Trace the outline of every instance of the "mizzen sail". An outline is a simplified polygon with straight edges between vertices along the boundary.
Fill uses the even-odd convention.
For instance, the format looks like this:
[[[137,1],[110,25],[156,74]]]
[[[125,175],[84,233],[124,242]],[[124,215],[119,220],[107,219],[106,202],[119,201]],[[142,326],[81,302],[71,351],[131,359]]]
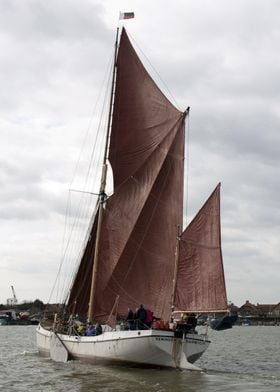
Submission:
[[[198,312],[225,311],[227,308],[227,301],[223,265],[221,247],[220,214],[220,183],[216,188],[204,205],[183,233],[180,239],[179,248],[178,275],[176,288],[175,305],[177,310],[183,310],[191,312]]]

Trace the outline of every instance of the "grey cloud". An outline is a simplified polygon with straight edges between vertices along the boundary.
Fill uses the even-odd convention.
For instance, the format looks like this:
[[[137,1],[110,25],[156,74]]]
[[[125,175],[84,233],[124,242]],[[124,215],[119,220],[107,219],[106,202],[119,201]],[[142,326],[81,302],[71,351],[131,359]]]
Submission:
[[[280,250],[279,238],[279,131],[280,127],[279,96],[279,2],[254,0],[207,1],[203,0],[170,2],[162,0],[160,10],[157,3],[135,1],[136,18],[128,26],[128,30],[166,83],[182,110],[191,105],[187,176],[188,222],[202,205],[218,182],[222,181],[222,219],[224,260],[229,299],[240,304],[247,299],[262,302],[262,296],[270,302],[275,300],[275,276],[279,275],[278,255]],[[119,14],[118,3],[111,1],[77,1],[9,0],[0,4],[0,44],[3,49],[0,54],[0,118],[1,157],[0,164],[0,217],[3,224],[1,232],[1,288],[12,276],[18,288],[21,284],[21,274],[41,276],[37,267],[39,259],[46,275],[53,278],[58,267],[68,191],[84,134],[88,126],[96,97],[113,52],[114,28],[110,22],[112,13]],[[81,220],[75,220],[81,201],[79,196],[72,194],[69,220],[75,223],[79,233],[86,231],[88,214],[95,206],[90,196],[86,199],[87,208]],[[83,153],[78,172],[79,177],[85,176],[91,152],[89,147]],[[46,301],[51,285],[49,281],[42,290],[37,286],[35,295]],[[85,189],[93,191],[96,174],[90,173],[90,180]],[[86,144],[87,148],[95,139],[95,132],[91,129]],[[165,93],[166,89],[152,68],[151,72]],[[72,184],[74,188],[84,189],[82,181],[78,180]],[[146,7],[154,16],[152,22],[146,13]],[[263,265],[269,266],[266,272],[260,273]],[[264,287],[271,280],[271,289]],[[98,123],[94,113],[94,126]]]

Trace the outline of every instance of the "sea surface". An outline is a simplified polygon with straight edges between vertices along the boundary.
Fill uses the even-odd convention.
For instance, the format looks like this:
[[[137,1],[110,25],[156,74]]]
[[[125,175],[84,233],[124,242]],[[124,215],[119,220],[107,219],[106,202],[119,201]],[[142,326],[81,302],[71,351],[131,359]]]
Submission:
[[[47,358],[43,358],[38,355],[35,340],[35,326],[0,326],[0,391],[22,391],[26,392],[55,391],[67,392],[116,391],[134,391],[165,392],[169,391],[208,392],[228,391],[265,392],[280,391],[280,326],[234,326],[232,330],[222,331],[210,331],[210,338],[213,342],[197,364],[207,370],[203,372],[189,372],[191,371],[141,369],[124,367],[93,366],[76,361],[71,361],[67,363],[56,363]]]

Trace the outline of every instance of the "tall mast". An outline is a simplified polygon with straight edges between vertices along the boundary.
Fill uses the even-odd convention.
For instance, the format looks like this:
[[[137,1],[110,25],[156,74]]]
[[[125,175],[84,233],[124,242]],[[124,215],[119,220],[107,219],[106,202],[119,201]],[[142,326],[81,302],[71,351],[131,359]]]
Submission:
[[[114,59],[112,79],[109,109],[107,126],[105,147],[103,161],[101,180],[98,203],[99,209],[98,213],[97,228],[95,247],[92,275],[90,294],[89,302],[88,317],[88,322],[92,322],[94,311],[94,301],[96,286],[98,263],[100,236],[103,217],[103,204],[106,199],[105,188],[106,190],[107,170],[108,166],[107,163],[109,143],[111,127],[112,119],[113,104],[115,84],[117,65],[117,57],[118,43],[119,27],[117,29],[115,44]]]

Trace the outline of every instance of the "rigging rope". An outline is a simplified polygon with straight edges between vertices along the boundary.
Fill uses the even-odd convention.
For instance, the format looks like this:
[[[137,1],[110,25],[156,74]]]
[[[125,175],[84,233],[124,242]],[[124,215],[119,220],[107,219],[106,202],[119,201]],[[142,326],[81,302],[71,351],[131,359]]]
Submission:
[[[77,268],[73,268],[73,263],[78,261],[73,256],[71,262],[65,266],[65,261],[69,262],[71,258],[75,253],[75,243],[83,244],[82,249],[79,244],[80,251],[78,256],[81,255],[84,245],[83,241],[74,240],[74,235],[79,234],[84,237],[84,230],[80,229],[81,224],[89,215],[92,210],[92,196],[85,200],[85,193],[81,193],[79,199],[77,208],[73,218],[70,217],[71,202],[71,195],[69,190],[66,208],[62,246],[62,254],[56,278],[49,297],[48,303],[50,303],[56,288],[56,302],[62,302],[63,295],[65,295],[65,290],[69,290],[70,285]],[[106,68],[105,74],[101,84],[96,102],[93,108],[88,127],[87,128],[76,164],[69,188],[71,188],[78,173],[79,166],[81,165],[81,159],[86,147],[90,143],[87,143],[94,119],[96,116],[97,107],[101,99],[101,95],[104,90],[105,81],[108,80],[106,87],[101,110],[101,114],[94,141],[91,151],[90,160],[84,182],[83,189],[85,191],[89,185],[93,190],[96,185],[96,180],[100,175],[100,170],[101,154],[102,148],[99,146],[104,144],[104,132],[101,133],[103,124],[106,105],[108,101],[109,81],[110,70],[112,69],[112,56]],[[65,269],[64,274],[64,282],[60,289],[61,279],[63,265]],[[67,229],[68,225],[70,228],[67,240]],[[69,280],[69,271],[72,270],[72,274]],[[61,296],[59,301],[59,290]],[[69,225],[72,220],[72,226]],[[91,216],[90,222],[93,221]],[[87,227],[87,232],[90,230]]]
[[[188,216],[189,196],[189,177],[190,163],[189,165],[190,159],[190,150],[189,146],[190,134],[190,115],[188,112],[187,118],[185,142],[186,153],[185,154],[186,158],[185,163],[185,176],[186,180],[185,181],[184,191],[185,197],[184,204],[185,215],[184,213],[186,224],[185,226],[187,226],[188,220]]]

